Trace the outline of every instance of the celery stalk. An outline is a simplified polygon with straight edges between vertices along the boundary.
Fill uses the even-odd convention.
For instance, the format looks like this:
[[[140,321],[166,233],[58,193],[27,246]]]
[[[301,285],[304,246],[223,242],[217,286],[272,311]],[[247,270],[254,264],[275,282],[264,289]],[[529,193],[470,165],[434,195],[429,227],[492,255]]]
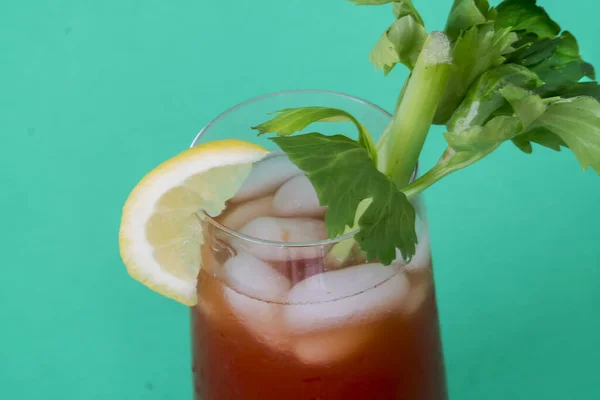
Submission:
[[[378,144],[379,161],[378,168],[392,179],[399,188],[406,186],[409,182],[413,172],[442,95],[446,87],[451,67],[450,43],[444,32],[432,32],[427,38],[411,74],[402,89],[391,123],[386,129]],[[350,254],[352,249],[352,243],[344,242],[336,244],[328,255],[338,264],[343,264]],[[358,229],[358,220],[367,208],[363,206],[357,209],[354,226],[347,228],[344,233],[348,233]]]
[[[446,35],[442,32],[432,32],[428,36],[407,84],[399,106],[395,112],[389,128],[381,147],[382,155],[379,165],[379,169],[391,178],[399,188],[406,186],[409,182],[431,125],[440,100],[448,81],[452,61],[450,43]]]

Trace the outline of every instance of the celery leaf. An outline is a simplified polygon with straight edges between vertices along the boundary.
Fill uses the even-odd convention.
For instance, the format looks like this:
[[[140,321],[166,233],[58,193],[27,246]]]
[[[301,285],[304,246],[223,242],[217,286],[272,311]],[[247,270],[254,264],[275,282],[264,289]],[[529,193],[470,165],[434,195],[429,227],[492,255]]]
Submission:
[[[410,0],[404,0],[394,3],[394,11],[397,19],[382,35],[371,51],[369,58],[372,63],[378,68],[382,69],[386,76],[394,67],[399,62],[405,65],[412,70],[420,53],[427,36],[422,19],[412,4]]]
[[[415,210],[404,193],[400,191],[392,181],[377,169],[364,148],[357,142],[342,135],[327,136],[317,133],[309,133],[294,136],[276,137],[271,138],[288,156],[291,161],[304,171],[316,190],[320,203],[328,208],[325,220],[328,233],[331,238],[341,235],[347,226],[353,226],[359,203],[366,199],[372,200],[358,221],[360,231],[355,235],[355,239],[366,254],[369,261],[376,260],[388,266],[396,257],[396,248],[400,251],[407,263],[415,253],[417,238],[415,228]]]
[[[537,95],[520,88],[508,85],[500,91],[513,107],[515,114],[524,124],[524,138],[533,142],[537,142],[551,148],[559,149],[563,142],[574,154],[584,171],[590,166],[600,175],[600,103],[592,97],[582,96],[565,99],[559,99],[546,102]]]
[[[473,82],[489,69],[504,63],[503,52],[516,40],[516,36],[507,27],[496,31],[491,23],[478,26],[474,26],[465,32],[454,44],[452,54],[454,65],[445,91],[443,95],[434,120],[434,124],[445,124],[462,101]]]
[[[252,128],[258,131],[259,135],[267,133],[275,133],[281,136],[288,136],[304,129],[309,125],[316,122],[352,122],[358,130],[359,134],[358,142],[368,153],[375,164],[377,163],[377,152],[371,136],[367,128],[363,125],[353,116],[349,113],[341,109],[325,107],[302,107],[284,109],[276,112],[277,115],[272,119]]]
[[[497,28],[504,28],[511,27],[513,31],[520,31],[535,34],[539,39],[552,38],[557,35],[561,30],[559,25],[551,19],[544,9],[536,4],[536,0],[504,0],[496,9],[497,13],[495,23]]]

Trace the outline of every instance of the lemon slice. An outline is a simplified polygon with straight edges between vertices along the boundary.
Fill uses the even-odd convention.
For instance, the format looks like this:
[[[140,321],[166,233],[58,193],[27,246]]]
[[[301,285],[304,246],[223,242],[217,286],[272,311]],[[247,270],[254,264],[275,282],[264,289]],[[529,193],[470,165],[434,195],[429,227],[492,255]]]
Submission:
[[[203,209],[210,215],[217,216],[225,207],[225,202],[234,195],[250,172],[253,164],[267,155],[267,150],[248,142],[230,139],[205,143],[189,149],[164,162],[146,175],[131,192],[123,208],[119,236],[120,253],[130,275],[154,291],[189,306],[197,304],[196,279],[201,266],[200,246],[202,242],[201,226],[194,213]]]

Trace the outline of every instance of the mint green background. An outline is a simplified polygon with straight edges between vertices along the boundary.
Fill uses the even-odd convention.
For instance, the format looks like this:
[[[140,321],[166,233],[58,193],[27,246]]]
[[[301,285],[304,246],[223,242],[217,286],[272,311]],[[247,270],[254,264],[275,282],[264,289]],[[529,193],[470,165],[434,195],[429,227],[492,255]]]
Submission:
[[[398,69],[386,79],[367,62],[369,49],[392,18],[388,8],[357,8],[341,0],[256,0],[252,1],[12,0],[0,5],[0,249],[0,399],[189,399],[191,395],[187,309],[148,290],[128,277],[118,255],[117,236],[121,207],[129,191],[147,170],[185,148],[199,129],[224,109],[254,96],[284,89],[311,88],[340,91],[365,98],[390,109],[406,73]],[[584,174],[571,154],[539,149],[530,157],[507,144],[493,156],[431,188],[427,195],[451,400],[600,399],[600,211],[600,179],[592,170]],[[600,67],[597,35],[599,6],[592,1],[543,1],[544,6],[580,39],[584,56]],[[430,29],[442,28],[451,1],[415,0]],[[431,166],[444,146],[437,128],[428,140],[421,163]]]

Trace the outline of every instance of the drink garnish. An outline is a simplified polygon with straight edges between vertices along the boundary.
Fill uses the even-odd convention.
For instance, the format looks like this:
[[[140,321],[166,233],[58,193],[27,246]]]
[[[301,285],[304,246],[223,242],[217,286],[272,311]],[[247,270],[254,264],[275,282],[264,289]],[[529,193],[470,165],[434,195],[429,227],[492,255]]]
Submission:
[[[585,171],[590,167],[600,174],[600,87],[595,80],[594,67],[582,59],[575,36],[560,27],[535,0],[506,0],[496,7],[490,7],[487,0],[454,0],[444,31],[426,32],[422,18],[410,0],[350,0],[358,5],[391,5],[395,20],[382,35],[371,51],[368,59],[386,75],[399,63],[409,68],[410,74],[402,88],[390,122],[375,146],[369,132],[360,121],[344,110],[320,107],[308,107],[280,110],[275,117],[255,127],[259,134],[277,134],[271,138],[310,179],[322,205],[328,206],[326,221],[329,237],[356,230],[355,239],[369,261],[377,260],[387,265],[395,259],[398,250],[405,262],[410,262],[418,242],[415,230],[415,211],[409,200],[439,180],[484,158],[507,141],[526,153],[532,153],[534,144],[558,151],[569,148]],[[436,165],[412,182],[411,178],[431,125],[445,125],[447,146]],[[317,132],[299,133],[315,122],[338,122],[342,120],[352,122],[359,130],[358,141],[340,135],[326,136]],[[337,259],[347,256],[352,248],[345,243],[331,249]]]

